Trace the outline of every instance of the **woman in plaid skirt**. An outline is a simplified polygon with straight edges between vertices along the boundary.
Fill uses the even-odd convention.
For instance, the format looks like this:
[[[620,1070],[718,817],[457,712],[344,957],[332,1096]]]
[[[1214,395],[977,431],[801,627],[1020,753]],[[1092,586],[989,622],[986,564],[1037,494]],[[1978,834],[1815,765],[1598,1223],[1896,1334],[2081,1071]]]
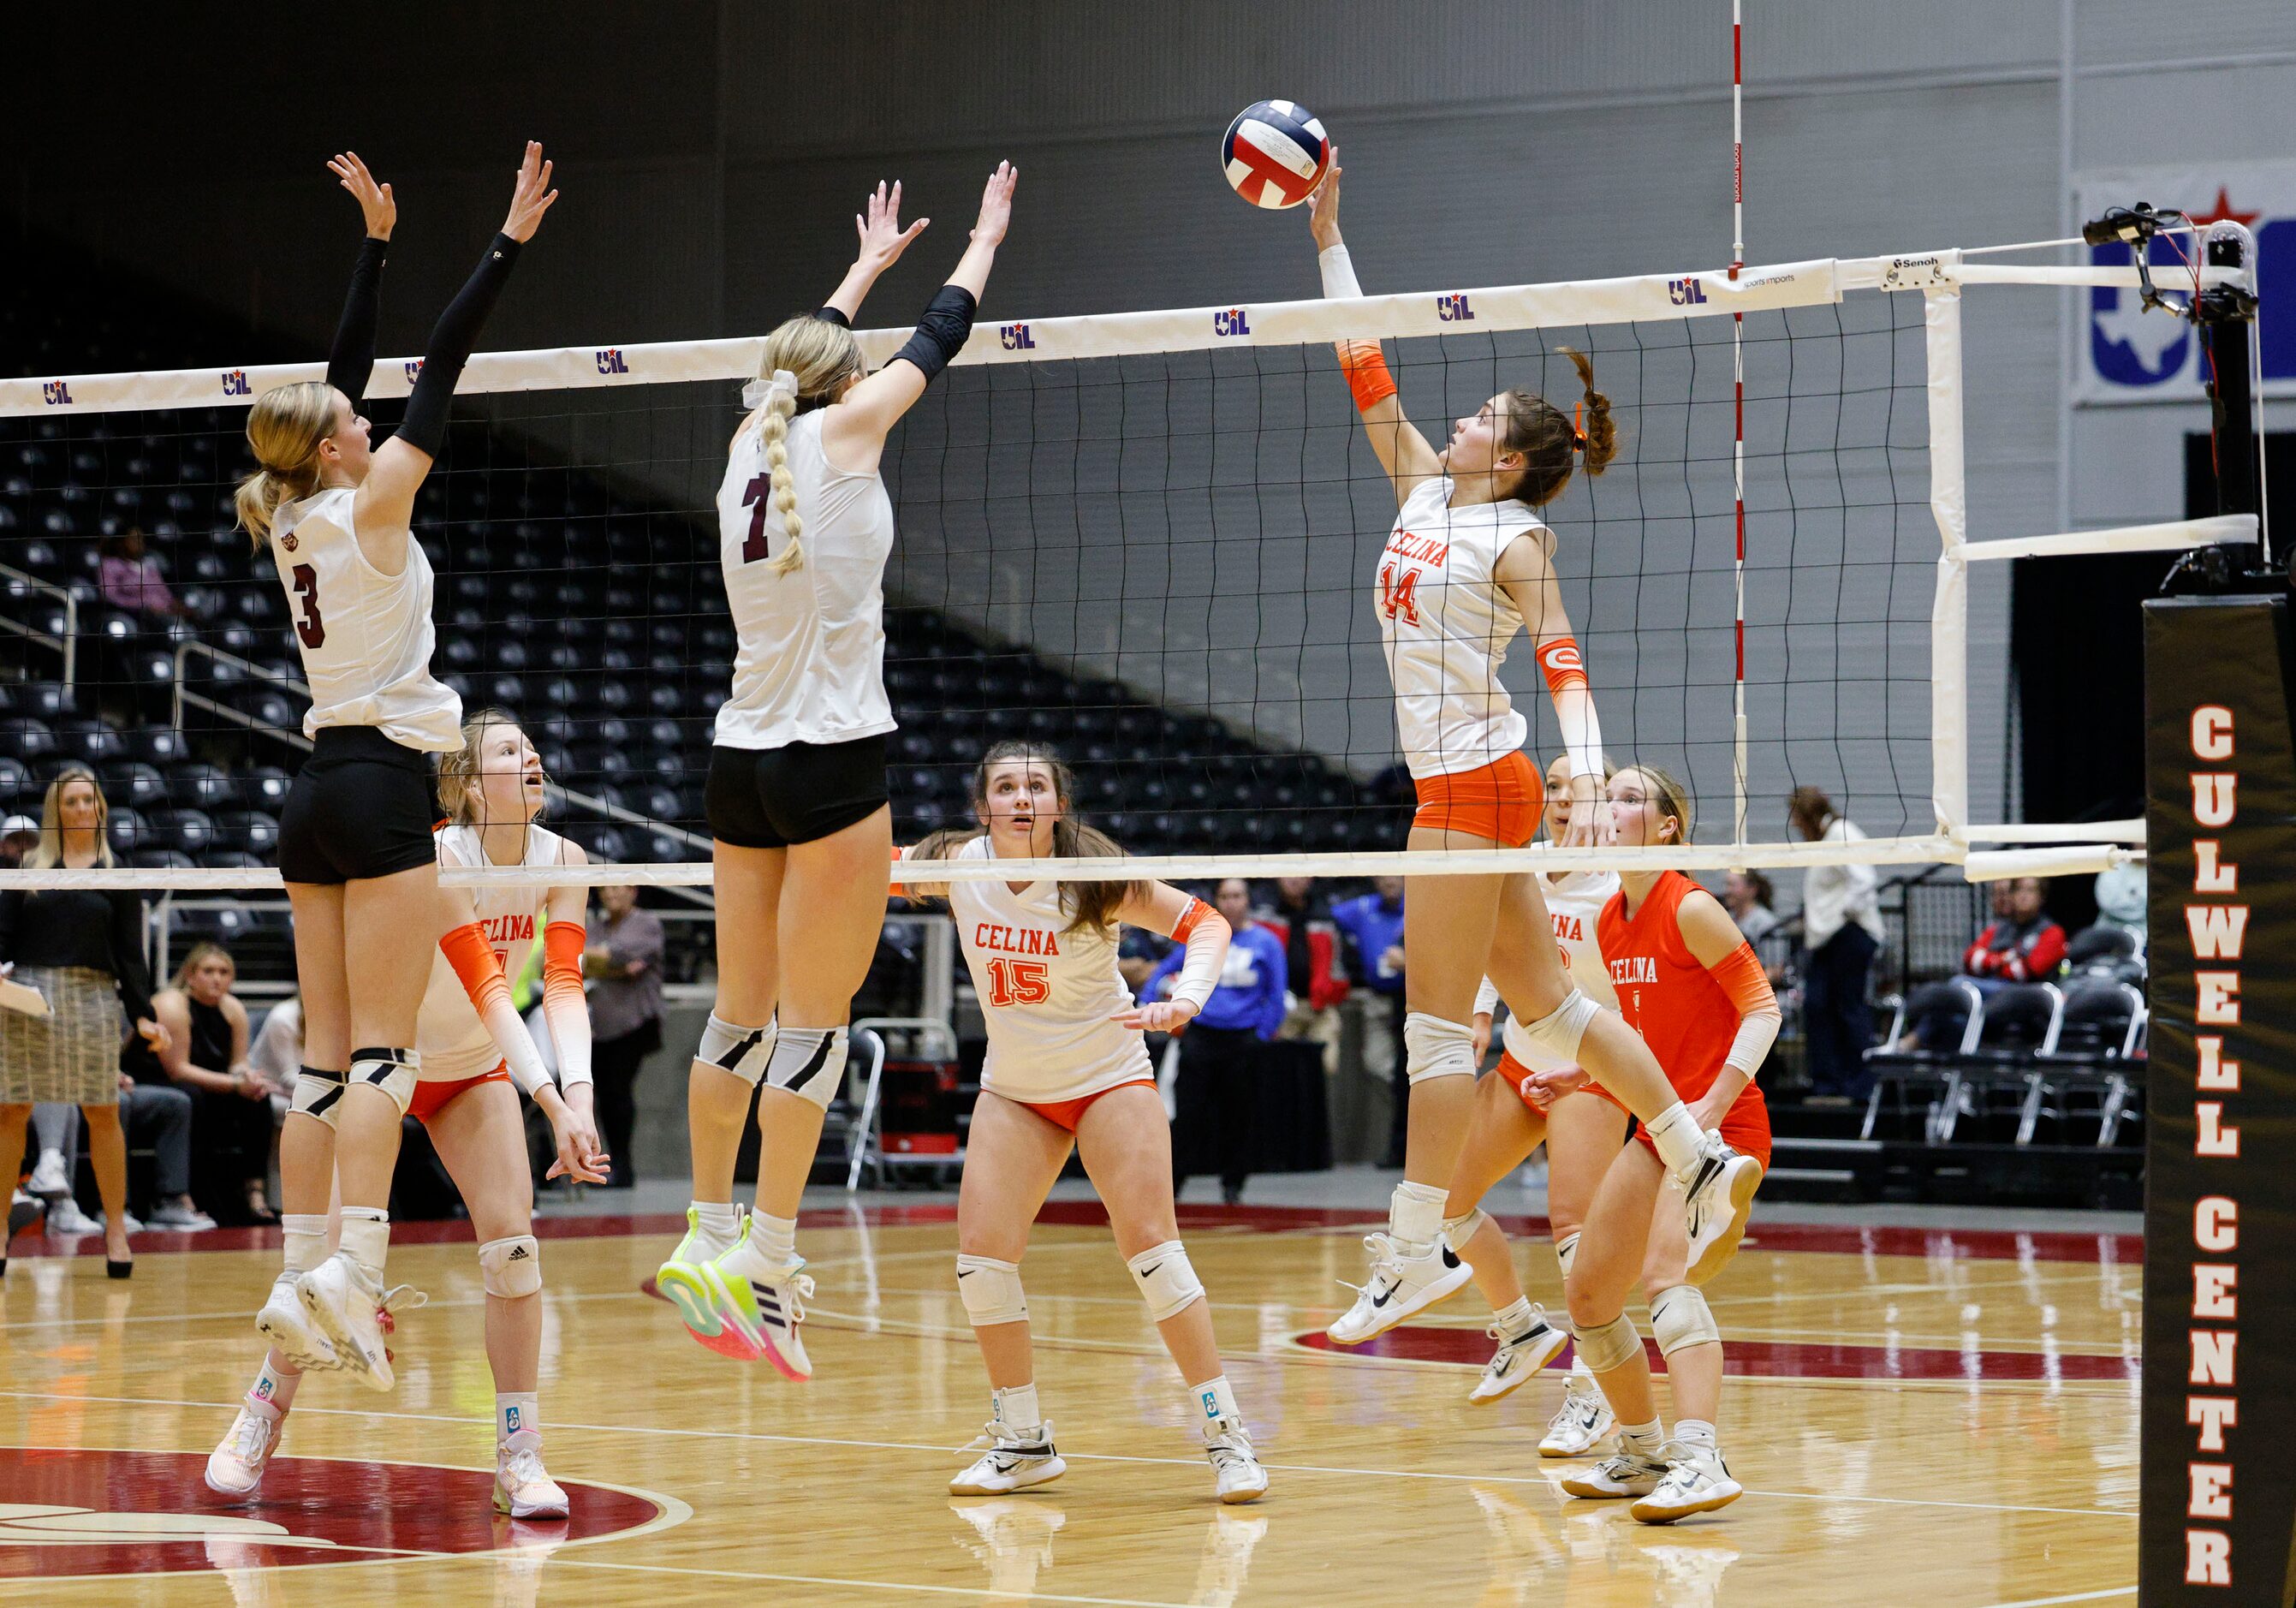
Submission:
[[[119,1119],[123,1013],[155,1050],[167,1048],[167,1036],[152,1016],[149,972],[143,952],[143,900],[132,890],[9,889],[0,894],[0,965],[11,966],[12,980],[38,989],[52,1013],[44,1018],[0,1009],[0,1160],[13,1178],[31,1106],[36,1101],[75,1103],[81,1107],[103,1208],[108,1273],[116,1279],[129,1276],[133,1265],[127,1228],[126,1141]],[[115,865],[106,835],[108,808],[93,771],[75,764],[62,770],[45,791],[39,841],[21,863],[25,870],[81,869]]]

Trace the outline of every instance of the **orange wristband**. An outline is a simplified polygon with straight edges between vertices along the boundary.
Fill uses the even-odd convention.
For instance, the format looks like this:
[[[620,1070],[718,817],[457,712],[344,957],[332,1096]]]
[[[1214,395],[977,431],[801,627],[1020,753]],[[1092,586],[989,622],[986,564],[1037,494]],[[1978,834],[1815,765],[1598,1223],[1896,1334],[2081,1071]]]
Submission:
[[[1349,341],[1338,342],[1337,350],[1341,369],[1359,411],[1366,411],[1380,402],[1397,394],[1398,388],[1384,361],[1383,354],[1378,341]]]
[[[1570,686],[1585,686],[1588,685],[1580,648],[1574,636],[1565,636],[1548,640],[1538,648],[1535,656],[1543,671],[1551,695],[1558,696]]]

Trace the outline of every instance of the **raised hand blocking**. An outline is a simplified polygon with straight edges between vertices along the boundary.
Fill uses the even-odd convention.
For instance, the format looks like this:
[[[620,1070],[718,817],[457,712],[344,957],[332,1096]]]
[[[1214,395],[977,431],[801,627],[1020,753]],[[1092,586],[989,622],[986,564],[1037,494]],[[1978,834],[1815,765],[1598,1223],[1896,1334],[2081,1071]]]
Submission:
[[[361,209],[368,238],[388,241],[396,224],[396,205],[391,187],[388,183],[378,184],[357,152],[346,152],[331,158],[326,165],[338,177],[343,189],[357,200]]]

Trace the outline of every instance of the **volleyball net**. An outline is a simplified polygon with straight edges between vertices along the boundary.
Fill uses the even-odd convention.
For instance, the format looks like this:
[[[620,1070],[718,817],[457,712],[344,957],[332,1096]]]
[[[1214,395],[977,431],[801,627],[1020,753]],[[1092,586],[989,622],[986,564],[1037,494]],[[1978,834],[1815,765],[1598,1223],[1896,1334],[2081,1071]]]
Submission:
[[[1060,754],[1077,775],[1078,809],[1128,849],[1126,859],[1046,863],[1058,876],[1365,875],[1579,867],[1959,864],[1978,874],[2103,869],[2142,836],[2135,822],[2061,829],[1971,822],[1967,599],[2008,557],[2254,541],[2225,520],[1972,542],[1964,459],[1963,299],[2136,281],[2135,268],[2021,266],[1948,251],[1625,278],[983,324],[886,448],[898,534],[886,580],[892,797],[900,841],[967,818],[973,767],[990,744],[1018,738]],[[480,354],[467,366],[447,447],[418,500],[414,527],[437,570],[438,669],[472,709],[508,709],[536,741],[554,784],[554,821],[603,863],[585,872],[455,871],[447,880],[709,883],[701,783],[734,656],[712,502],[761,338]],[[316,364],[0,380],[0,810],[36,814],[45,780],[77,759],[104,779],[118,872],[0,872],[0,886],[123,882],[151,891],[277,888],[271,850],[308,701],[277,578],[231,520],[247,404],[273,384],[321,376]],[[1660,766],[1687,783],[1698,824],[1688,846],[1403,854],[1412,801],[1371,597],[1395,497],[1361,431],[1331,343],[1382,339],[1407,413],[1433,439],[1505,387],[1578,397],[1565,347],[1588,354],[1620,429],[1618,459],[1545,511],[1612,763]],[[1815,784],[1870,835],[1856,844],[1792,841],[1786,798]],[[1505,676],[1540,757],[1561,751],[1538,666],[1520,648]],[[368,410],[389,429],[418,364],[379,364]],[[870,362],[890,358],[905,329],[861,334]],[[997,871],[943,863],[936,882]]]

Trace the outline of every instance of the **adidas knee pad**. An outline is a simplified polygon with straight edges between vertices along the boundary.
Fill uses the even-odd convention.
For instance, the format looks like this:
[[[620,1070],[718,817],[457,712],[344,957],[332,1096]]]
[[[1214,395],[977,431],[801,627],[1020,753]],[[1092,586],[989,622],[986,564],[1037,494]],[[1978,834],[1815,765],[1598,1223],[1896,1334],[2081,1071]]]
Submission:
[[[1411,1012],[1406,1015],[1404,1030],[1407,1081],[1414,1084],[1424,1079],[1454,1075],[1473,1078],[1476,1071],[1471,1027],[1421,1012]]]
[[[1669,1357],[1684,1348],[1704,1343],[1719,1343],[1721,1339],[1717,1324],[1702,1291],[1685,1284],[1660,1292],[1649,1303],[1654,1332],[1661,1355]]]
[[[775,1034],[766,1066],[765,1079],[769,1087],[785,1090],[825,1110],[842,1085],[848,1051],[848,1029],[804,1029],[783,1027]]]
[[[479,1247],[484,1288],[488,1296],[515,1300],[538,1293],[542,1288],[538,1243],[531,1235],[492,1240]]]
[[[1464,1216],[1445,1219],[1444,1225],[1445,1236],[1453,1251],[1463,1257],[1469,1243],[1488,1219],[1486,1214],[1480,1207]]]
[[[412,1048],[378,1046],[354,1050],[346,1080],[348,1087],[363,1086],[380,1089],[391,1099],[402,1119],[410,1109],[414,1089],[419,1077],[420,1054]]]
[[[1641,1341],[1630,1319],[1624,1313],[1605,1325],[1573,1328],[1579,1358],[1598,1375],[1623,1366],[1641,1353]]]
[[[1567,1283],[1570,1274],[1579,1237],[1578,1232],[1573,1232],[1554,1242],[1554,1251],[1563,1276]]]
[[[340,1102],[346,1085],[346,1074],[300,1065],[292,1090],[291,1113],[299,1112],[317,1119],[332,1129],[338,1121]]]
[[[972,1325],[977,1328],[1027,1321],[1028,1312],[1017,1263],[962,1253],[956,1259],[957,1289]]]
[[[1196,1276],[1181,1242],[1176,1240],[1161,1243],[1128,1259],[1128,1264],[1152,1318],[1159,1323],[1170,1318],[1206,1295],[1203,1287]]]
[[[758,1028],[741,1027],[725,1021],[713,1013],[709,1018],[694,1058],[740,1078],[754,1087],[764,1075],[775,1041],[775,1028],[771,1022]]]
[[[1562,1004],[1546,1017],[1525,1024],[1525,1031],[1536,1042],[1568,1064],[1578,1064],[1579,1046],[1586,1031],[1599,1013],[1602,1007],[1575,986]]]

